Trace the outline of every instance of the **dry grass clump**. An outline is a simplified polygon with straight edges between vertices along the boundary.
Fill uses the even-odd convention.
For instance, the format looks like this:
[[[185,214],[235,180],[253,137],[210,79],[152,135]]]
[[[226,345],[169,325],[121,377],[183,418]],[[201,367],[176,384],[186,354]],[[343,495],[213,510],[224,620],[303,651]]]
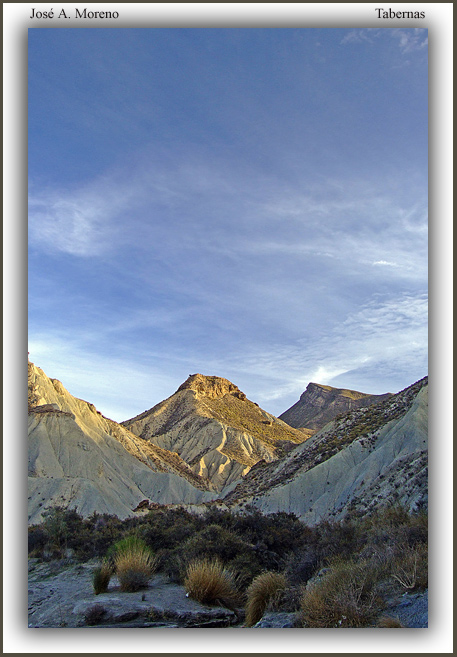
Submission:
[[[158,558],[152,554],[149,550],[136,550],[132,549],[121,553],[115,557],[115,566],[120,585],[120,590],[126,592],[132,592],[147,587],[149,581],[153,574],[157,568]]]
[[[154,555],[144,541],[136,536],[129,536],[116,543],[113,549],[113,555],[114,567],[120,583],[120,590],[126,592],[131,592],[136,591],[147,586],[150,578],[156,570],[158,565],[158,557]]]
[[[266,572],[257,576],[252,582],[247,591],[246,616],[245,625],[251,627],[257,623],[262,617],[268,606],[279,602],[280,598],[286,587],[287,583],[286,578],[283,574],[275,572]]]
[[[395,560],[392,569],[392,576],[404,589],[409,590],[426,589],[428,585],[428,544],[420,544],[403,552],[403,554]]]
[[[381,628],[405,628],[406,626],[397,618],[389,616],[381,616],[378,621],[376,627]]]
[[[376,578],[366,561],[336,561],[320,579],[307,587],[301,599],[301,622],[306,627],[326,628],[331,627],[362,627],[369,626],[380,609],[382,603],[376,592],[375,586]]]
[[[187,592],[188,596],[204,604],[220,604],[231,607],[239,601],[239,595],[233,574],[217,559],[201,559],[192,561],[187,567],[184,582],[184,586]]]
[[[110,562],[106,559],[102,561],[101,565],[95,568],[93,574],[93,583],[94,593],[97,595],[106,592],[108,588],[111,577],[113,574],[113,568]]]

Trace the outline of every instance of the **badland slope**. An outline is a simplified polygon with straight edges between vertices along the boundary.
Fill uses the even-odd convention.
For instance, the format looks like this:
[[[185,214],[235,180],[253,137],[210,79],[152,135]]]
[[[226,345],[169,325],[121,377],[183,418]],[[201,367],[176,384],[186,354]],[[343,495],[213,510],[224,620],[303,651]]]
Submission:
[[[94,512],[114,514],[121,518],[129,516],[140,502],[147,498],[159,503],[197,503],[216,497],[211,483],[194,473],[177,454],[163,449],[131,433],[128,429],[105,417],[92,404],[72,396],[57,379],[51,379],[39,368],[29,361],[28,368],[28,433],[29,439],[28,486],[28,517],[30,525],[41,521],[43,512],[51,506],[58,505],[75,509],[85,517]]]
[[[379,508],[399,503],[412,510],[428,504],[428,378],[426,378],[374,405],[354,410],[334,419],[305,442],[276,463],[260,463],[238,484],[225,492],[224,501],[230,508],[241,509],[249,503],[265,513],[284,511],[294,513],[311,526],[324,519],[341,519],[348,514],[363,516]]]
[[[226,486],[242,478],[260,460],[271,462],[285,455],[291,448],[307,439],[308,433],[294,428],[260,408],[257,404],[249,400],[238,387],[225,378],[193,374],[167,399],[139,415],[122,423],[131,432],[157,446],[177,453],[185,461],[195,474],[208,480],[220,491]]]

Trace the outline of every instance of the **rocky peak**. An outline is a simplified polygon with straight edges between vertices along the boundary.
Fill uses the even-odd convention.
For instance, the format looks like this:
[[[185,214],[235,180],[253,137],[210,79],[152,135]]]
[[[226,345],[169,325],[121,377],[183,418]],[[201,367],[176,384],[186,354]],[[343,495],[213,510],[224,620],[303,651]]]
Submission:
[[[246,395],[240,391],[238,387],[225,378],[214,376],[206,376],[199,373],[190,375],[186,381],[179,387],[177,392],[188,389],[194,391],[198,397],[206,397],[211,399],[215,399],[223,397],[228,394],[243,400],[246,399]]]
[[[359,408],[365,407],[384,400],[390,397],[390,392],[383,395],[373,395],[352,390],[335,388],[330,386],[310,382],[301,395],[299,401],[279,417],[293,427],[307,428],[314,431],[322,427],[337,415]]]
[[[331,386],[310,382],[305,390],[300,397],[300,401],[321,396],[325,398],[335,398],[339,396],[354,400],[372,396],[369,394],[346,389],[340,389],[331,387]]]

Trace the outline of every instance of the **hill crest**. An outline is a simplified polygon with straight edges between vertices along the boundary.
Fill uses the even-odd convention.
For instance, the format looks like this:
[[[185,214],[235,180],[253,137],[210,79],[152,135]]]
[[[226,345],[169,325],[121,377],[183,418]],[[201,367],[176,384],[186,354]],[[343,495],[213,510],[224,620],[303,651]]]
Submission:
[[[335,388],[331,386],[319,384],[311,382],[295,404],[278,417],[295,428],[307,429],[314,432],[320,429],[337,416],[344,413],[361,408],[367,407],[375,403],[386,400],[391,397],[391,393],[376,395],[343,388]]]
[[[214,376],[210,376],[197,373],[189,376],[185,382],[179,386],[177,392],[184,390],[192,390],[199,396],[207,397],[210,399],[217,399],[229,394],[242,400],[246,399],[246,395],[235,385],[225,378]]]
[[[272,461],[282,456],[294,445],[299,444],[308,438],[308,434],[291,426],[260,408],[258,404],[249,400],[239,388],[227,379],[199,374],[190,375],[172,396],[143,413],[121,424],[135,434],[165,449],[176,452],[198,474],[209,479],[219,490],[246,474],[252,466],[260,460]]]

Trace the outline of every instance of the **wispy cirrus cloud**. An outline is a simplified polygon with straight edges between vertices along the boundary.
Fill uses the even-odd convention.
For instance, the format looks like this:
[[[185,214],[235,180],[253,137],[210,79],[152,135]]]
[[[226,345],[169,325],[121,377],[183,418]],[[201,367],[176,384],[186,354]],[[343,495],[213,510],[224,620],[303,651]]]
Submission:
[[[365,28],[363,29],[354,29],[349,31],[343,38],[340,43],[343,45],[350,43],[365,42],[372,43],[375,38],[379,37],[381,32],[376,28]]]
[[[428,45],[428,33],[427,29],[415,28],[406,30],[400,29],[391,31],[391,36],[398,41],[398,43],[400,50],[403,54],[407,54],[416,51],[424,50]]]
[[[101,190],[93,186],[75,191],[70,191],[54,189],[32,192],[29,197],[29,238],[31,246],[36,246],[48,252],[57,252],[85,258],[101,255],[109,251],[116,241],[117,231],[115,223],[116,216],[124,209],[131,198],[131,194],[126,190],[122,192],[104,185]]]
[[[255,399],[278,415],[294,403],[310,381],[340,387],[353,388],[372,393],[396,392],[404,386],[405,379],[411,382],[427,374],[427,353],[423,346],[427,343],[428,321],[428,304],[426,294],[401,294],[385,298],[381,295],[374,295],[370,301],[348,315],[341,323],[320,332],[298,340],[294,345],[285,346],[277,345],[267,354],[259,352],[244,357],[242,362],[232,362],[232,368],[240,370],[240,380],[242,367],[252,377],[252,393]],[[379,371],[384,372],[382,388],[379,384]],[[264,385],[265,380],[270,381],[269,386]]]
[[[411,28],[407,29],[397,28],[387,30],[383,30],[375,28],[352,29],[344,36],[340,43],[344,45],[355,43],[363,43],[374,44],[376,40],[383,37],[388,38],[390,37],[396,40],[401,53],[405,55],[417,51],[421,51],[426,49],[428,45],[428,33],[427,29],[419,28]]]

